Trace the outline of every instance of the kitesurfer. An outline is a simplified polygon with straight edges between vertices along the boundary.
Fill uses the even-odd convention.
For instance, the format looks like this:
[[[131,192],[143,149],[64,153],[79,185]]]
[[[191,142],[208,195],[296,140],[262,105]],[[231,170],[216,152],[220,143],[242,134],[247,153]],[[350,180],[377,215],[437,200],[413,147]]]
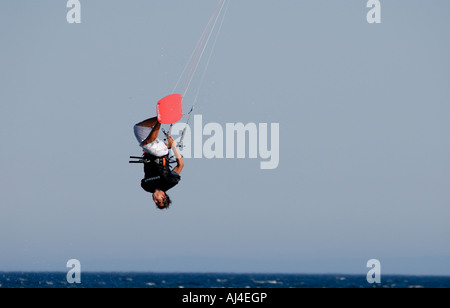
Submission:
[[[163,209],[168,208],[171,203],[170,199],[166,192],[177,184],[181,179],[180,174],[184,166],[183,158],[179,151],[175,140],[171,136],[167,137],[167,145],[158,138],[159,132],[161,125],[156,116],[145,120],[134,125],[134,132],[139,144],[144,149],[144,171],[145,175],[141,182],[141,187],[146,191],[153,194],[153,201],[159,209]],[[172,169],[170,168],[169,149],[173,150],[177,165]]]

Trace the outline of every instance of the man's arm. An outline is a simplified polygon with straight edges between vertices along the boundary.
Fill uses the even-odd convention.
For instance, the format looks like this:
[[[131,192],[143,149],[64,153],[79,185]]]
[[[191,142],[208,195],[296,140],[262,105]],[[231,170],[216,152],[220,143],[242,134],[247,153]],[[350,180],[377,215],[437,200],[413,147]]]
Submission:
[[[177,164],[173,169],[176,173],[180,174],[184,166],[184,164],[182,156],[179,151],[176,143],[172,137],[169,137],[168,140],[168,148],[169,146],[172,150],[175,156]]]

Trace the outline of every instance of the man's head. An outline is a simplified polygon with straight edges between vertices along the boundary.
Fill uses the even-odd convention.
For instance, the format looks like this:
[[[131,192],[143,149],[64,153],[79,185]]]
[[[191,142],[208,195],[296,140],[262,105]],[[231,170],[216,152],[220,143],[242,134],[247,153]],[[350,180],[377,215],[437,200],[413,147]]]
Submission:
[[[168,195],[163,191],[157,189],[153,194],[153,200],[158,208],[161,209],[163,209],[168,208],[171,203],[171,201]]]

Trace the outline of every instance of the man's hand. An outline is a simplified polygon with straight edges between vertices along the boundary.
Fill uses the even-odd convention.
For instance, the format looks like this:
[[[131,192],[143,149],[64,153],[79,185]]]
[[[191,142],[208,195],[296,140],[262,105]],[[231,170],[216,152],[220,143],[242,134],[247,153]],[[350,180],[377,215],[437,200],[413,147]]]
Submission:
[[[165,145],[170,149],[171,148],[172,148],[173,143],[175,142],[173,138],[170,136],[169,136],[167,140],[168,140],[168,144]]]

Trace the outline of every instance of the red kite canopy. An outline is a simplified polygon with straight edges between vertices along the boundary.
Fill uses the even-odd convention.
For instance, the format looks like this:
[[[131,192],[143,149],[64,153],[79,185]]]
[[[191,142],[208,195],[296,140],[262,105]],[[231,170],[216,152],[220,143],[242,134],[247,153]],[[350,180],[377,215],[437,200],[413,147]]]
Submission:
[[[157,117],[159,122],[163,124],[172,124],[179,121],[182,117],[182,95],[178,94],[171,94],[161,99],[157,104]]]

